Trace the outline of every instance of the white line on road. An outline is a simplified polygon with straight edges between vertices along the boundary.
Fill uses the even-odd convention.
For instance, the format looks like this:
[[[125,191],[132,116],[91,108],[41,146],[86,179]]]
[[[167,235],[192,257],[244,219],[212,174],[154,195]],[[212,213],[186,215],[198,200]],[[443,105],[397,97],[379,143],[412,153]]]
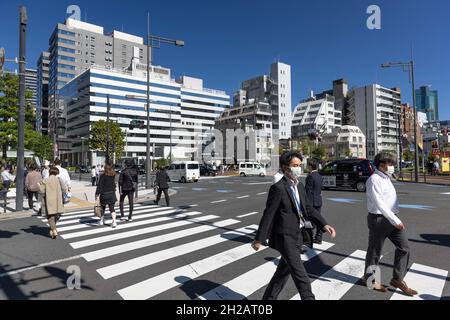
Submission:
[[[84,240],[71,243],[69,244],[75,249],[77,249],[90,246],[113,241],[132,237],[151,233],[179,227],[188,225],[217,218],[218,217],[213,215],[209,215],[203,217],[191,219],[184,220],[175,222],[171,222],[166,224],[139,229],[120,233],[115,233],[108,235],[91,239]],[[195,214],[203,214],[200,212],[195,212]],[[193,215],[191,212],[191,216]]]
[[[259,182],[255,183],[242,183],[245,185],[260,185],[271,184],[274,182]]]
[[[366,252],[359,250],[357,250],[349,256],[336,265],[331,269],[312,282],[312,290],[316,297],[316,300],[338,300],[344,296],[348,290],[350,290],[352,286],[360,280],[364,273]],[[290,300],[299,300],[300,298],[299,293]]]
[[[173,240],[198,234],[209,231],[214,230],[218,228],[222,228],[241,222],[233,219],[228,219],[221,221],[217,222],[210,225],[205,225],[174,232],[140,240],[115,246],[86,253],[81,255],[88,261],[92,261],[100,259],[114,255],[159,244]]]
[[[268,193],[266,192],[259,192],[261,193],[257,193],[257,195],[263,195]]]
[[[260,212],[252,212],[250,213],[245,214],[238,216],[237,217],[237,218],[241,218],[257,214]]]
[[[189,253],[203,249],[246,235],[252,234],[255,230],[244,228],[227,232],[180,245],[163,250],[155,252],[118,263],[96,270],[104,279],[108,279],[152,265],[176,257],[180,257]]]
[[[0,274],[0,278],[17,274],[21,273],[35,269],[40,268],[51,265],[57,264],[68,261],[76,260],[82,258],[81,255],[71,257],[57,260],[56,260],[44,263],[37,265],[8,272]]]
[[[426,266],[420,264],[414,263],[403,280],[412,288],[418,292],[418,295],[412,297],[402,294],[398,289],[392,296],[390,300],[440,300],[447,279],[448,271]]]
[[[243,195],[245,196],[236,197],[236,199],[240,199],[247,198],[250,196],[248,195]]]
[[[269,283],[277,267],[281,255],[277,259],[263,264],[213,289],[199,297],[202,300],[241,300],[249,296]],[[302,261],[307,261],[332,247],[335,244],[324,242],[320,245],[317,245],[315,249],[307,251],[302,257]]]
[[[210,202],[212,204],[224,202],[229,201],[224,199],[223,200],[219,200]]]
[[[119,295],[126,300],[145,300],[172,288],[180,285],[208,273],[218,269],[256,253],[256,251],[247,243],[240,246],[192,263],[148,279],[117,291]],[[260,251],[265,250],[267,247],[262,247]],[[258,228],[255,224],[252,228]]]

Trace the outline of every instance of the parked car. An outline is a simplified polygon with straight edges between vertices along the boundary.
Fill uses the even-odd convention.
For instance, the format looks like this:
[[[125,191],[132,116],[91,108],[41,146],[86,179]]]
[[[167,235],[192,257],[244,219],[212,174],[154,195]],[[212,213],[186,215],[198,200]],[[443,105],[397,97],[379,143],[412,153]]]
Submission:
[[[75,173],[89,173],[90,171],[88,167],[89,166],[81,165],[79,166],[77,166],[75,170]]]
[[[346,159],[344,160],[338,160],[330,163],[323,167],[323,169],[319,171],[323,178],[323,189],[338,188],[344,188],[355,189],[360,192],[366,192],[366,182],[370,176],[374,173],[376,167],[373,161],[365,159]]]
[[[213,169],[211,166],[201,165],[200,166],[200,175],[203,176],[217,176],[218,174],[218,170]]]

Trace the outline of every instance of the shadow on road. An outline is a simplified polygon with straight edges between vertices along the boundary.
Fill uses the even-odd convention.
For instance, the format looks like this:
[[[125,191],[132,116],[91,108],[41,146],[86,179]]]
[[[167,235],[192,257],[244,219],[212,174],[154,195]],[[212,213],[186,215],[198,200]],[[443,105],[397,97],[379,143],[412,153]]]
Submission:
[[[5,230],[0,230],[0,239],[12,238],[14,236],[20,234],[17,232],[13,232]]]
[[[409,239],[409,241],[418,243],[431,244],[439,245],[444,246],[450,247],[450,234],[421,234],[421,237],[426,240]]]
[[[207,280],[194,280],[188,277],[184,276],[179,276],[174,279],[178,282],[182,284],[180,287],[181,290],[186,293],[187,296],[192,299],[196,299],[198,298],[207,292],[215,288],[224,288],[221,284]],[[242,295],[228,288],[225,288],[228,294],[234,297]],[[242,297],[243,300],[246,297]]]

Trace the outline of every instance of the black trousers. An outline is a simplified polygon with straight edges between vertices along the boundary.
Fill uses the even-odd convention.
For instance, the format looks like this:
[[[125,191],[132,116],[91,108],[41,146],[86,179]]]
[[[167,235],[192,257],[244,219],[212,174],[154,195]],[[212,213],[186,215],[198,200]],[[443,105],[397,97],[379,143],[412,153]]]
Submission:
[[[128,197],[129,205],[129,219],[133,218],[132,217],[133,210],[134,204],[134,192],[136,191],[131,190],[129,191],[122,191],[122,193],[120,196],[120,200],[119,204],[121,216],[122,218],[124,215],[124,201],[126,197]]]
[[[166,205],[169,206],[170,206],[170,199],[168,193],[168,188],[158,188],[158,192],[156,200],[157,205],[158,204],[161,198],[162,192],[164,192],[164,196],[166,201]]]
[[[36,191],[37,192],[27,190],[28,200],[28,204],[30,209],[33,209],[33,195],[36,199],[36,201],[40,200],[38,198],[38,192]]]
[[[302,300],[315,300],[315,296],[312,292],[311,283],[305,268],[304,267],[299,251],[302,245],[301,235],[300,230],[297,237],[290,235],[281,234],[277,235],[278,244],[282,247],[277,250],[282,254],[276,271],[265,291],[263,298],[263,300],[276,300],[282,290],[285,286],[289,276],[291,276],[296,286]]]
[[[96,184],[97,178],[95,177],[91,177],[92,185],[93,186],[97,185]]]
[[[314,235],[315,240],[320,241],[322,241],[323,232],[322,229],[320,229],[317,225],[313,223],[315,228],[315,237]],[[321,207],[313,207],[320,213],[321,213]]]
[[[108,205],[110,213],[115,213],[115,204],[111,204],[105,205],[107,204],[101,204],[102,212],[102,216],[104,216],[106,212],[106,208]]]
[[[386,238],[387,238],[396,246],[394,262],[393,279],[402,281],[406,273],[409,262],[410,253],[407,236],[404,230],[402,231],[396,228],[382,215],[369,214],[367,219],[369,231],[369,241],[365,264],[365,271],[366,277],[372,275],[367,271],[370,266],[378,266],[384,243]]]

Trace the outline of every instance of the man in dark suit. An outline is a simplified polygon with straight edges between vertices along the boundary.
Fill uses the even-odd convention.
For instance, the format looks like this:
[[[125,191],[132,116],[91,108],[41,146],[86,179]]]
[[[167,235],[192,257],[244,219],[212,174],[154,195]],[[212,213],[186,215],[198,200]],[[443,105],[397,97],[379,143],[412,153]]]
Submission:
[[[170,200],[168,192],[170,179],[165,168],[166,167],[161,167],[157,173],[156,176],[156,180],[155,182],[158,187],[158,192],[156,200],[154,202],[157,206],[161,198],[162,192],[164,192],[167,207],[168,206],[170,206]]]
[[[305,186],[306,193],[308,198],[310,202],[317,211],[321,213],[322,202],[322,198],[321,194],[322,190],[322,177],[318,171],[318,162],[314,159],[308,160],[308,165],[311,170],[306,179]],[[314,243],[322,244],[322,237],[323,233],[320,227],[315,224],[315,232]]]
[[[306,192],[303,185],[299,181],[301,170],[302,157],[299,153],[286,152],[280,158],[280,165],[284,175],[280,181],[272,185],[269,192],[265,210],[252,246],[255,250],[259,250],[262,244],[269,238],[269,247],[275,249],[281,253],[281,258],[276,271],[264,293],[263,300],[275,300],[285,285],[290,273],[293,279],[302,300],[314,300],[315,296],[312,292],[310,280],[304,266],[299,252],[303,242],[302,229],[307,224],[307,220],[313,220],[321,228],[334,238],[336,234],[335,230],[325,220],[313,207],[307,199]]]

